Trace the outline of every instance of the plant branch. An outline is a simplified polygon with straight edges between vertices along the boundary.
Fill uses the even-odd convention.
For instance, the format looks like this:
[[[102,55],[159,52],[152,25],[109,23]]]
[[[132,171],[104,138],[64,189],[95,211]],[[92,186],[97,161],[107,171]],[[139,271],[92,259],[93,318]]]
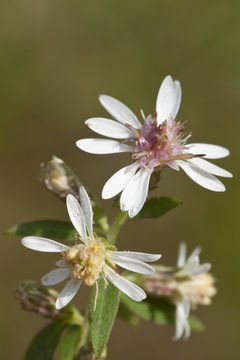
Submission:
[[[109,230],[107,235],[107,239],[111,244],[115,244],[118,234],[120,230],[129,217],[127,212],[124,212],[120,211],[114,220]]]

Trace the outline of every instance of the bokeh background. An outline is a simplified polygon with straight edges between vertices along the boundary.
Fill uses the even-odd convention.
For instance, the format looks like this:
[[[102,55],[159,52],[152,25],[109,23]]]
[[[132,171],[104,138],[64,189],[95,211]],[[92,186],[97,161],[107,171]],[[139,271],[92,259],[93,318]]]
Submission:
[[[170,326],[162,327],[143,322],[139,327],[133,328],[121,321],[116,322],[109,345],[109,358],[114,359],[194,359],[239,359],[239,258],[240,244],[239,224],[239,130],[240,46],[239,1],[206,1],[134,0],[130,1],[98,0],[2,0],[0,4],[0,55],[1,187],[1,276],[1,359],[21,359],[29,341],[45,322],[36,315],[23,312],[13,297],[13,291],[19,281],[28,278],[37,280],[52,267],[55,256],[31,252],[20,246],[20,238],[3,236],[4,230],[13,224],[38,219],[67,219],[65,205],[46,191],[38,180],[40,162],[46,162],[54,154],[64,159],[99,196],[104,183],[112,173],[128,162],[126,154],[101,156],[86,154],[76,148],[75,141],[83,137],[90,137],[94,134],[84,126],[84,120],[93,116],[107,116],[98,101],[98,94],[106,93],[123,101],[138,114],[141,107],[147,113],[154,113],[157,91],[162,80],[168,73],[182,82],[183,98],[179,117],[186,122],[186,131],[192,131],[192,141],[216,143],[231,149],[231,157],[215,162],[234,173],[234,179],[223,180],[228,190],[224,193],[214,193],[201,188],[182,173],[165,170],[157,194],[173,196],[184,201],[181,206],[159,220],[131,221],[121,232],[118,247],[124,249],[161,252],[163,264],[175,264],[179,241],[186,241],[190,250],[199,245],[203,246],[202,260],[211,262],[217,279],[218,294],[210,307],[201,308],[196,313],[206,325],[205,333],[194,333],[189,341],[172,342],[174,328]],[[77,298],[80,305],[86,300],[87,290],[82,289]],[[104,207],[113,216],[111,201],[105,201]]]

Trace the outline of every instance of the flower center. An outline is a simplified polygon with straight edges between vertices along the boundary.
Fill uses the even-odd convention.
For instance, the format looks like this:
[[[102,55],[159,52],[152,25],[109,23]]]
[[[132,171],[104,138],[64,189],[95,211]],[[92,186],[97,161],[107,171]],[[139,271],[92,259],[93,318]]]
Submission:
[[[91,287],[97,280],[104,264],[105,252],[105,248],[103,244],[100,240],[96,239],[97,240],[90,240],[87,245],[83,244],[73,246],[73,247],[66,251],[62,252],[63,258],[67,260],[73,267],[72,274],[74,278],[79,279],[83,279],[85,284]]]
[[[179,283],[178,288],[182,294],[186,295],[189,298],[192,305],[208,305],[211,303],[211,299],[216,293],[216,289],[214,285],[214,279],[210,274],[206,273],[202,273],[192,278],[192,280],[188,281],[184,281]]]
[[[173,119],[166,120],[161,124],[157,126],[157,115],[153,116],[147,116],[141,129],[132,129],[136,135],[134,139],[136,143],[132,156],[133,160],[139,160],[139,166],[142,167],[147,165],[151,168],[158,166],[163,166],[168,165],[174,168],[174,162],[177,160],[183,160],[191,158],[195,156],[186,152],[187,148],[185,144],[189,136],[184,136],[184,126],[178,120],[178,122]]]

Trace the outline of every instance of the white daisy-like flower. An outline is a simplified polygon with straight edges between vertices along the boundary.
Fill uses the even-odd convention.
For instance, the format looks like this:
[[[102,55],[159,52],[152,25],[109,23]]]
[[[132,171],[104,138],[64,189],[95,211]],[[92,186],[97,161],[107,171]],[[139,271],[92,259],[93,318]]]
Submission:
[[[175,285],[176,289],[181,296],[181,299],[175,301],[176,307],[175,319],[176,329],[174,340],[178,340],[182,337],[185,339],[189,338],[191,332],[188,319],[191,308],[197,305],[209,305],[211,302],[211,297],[216,294],[216,290],[214,286],[214,279],[208,272],[212,265],[208,263],[200,264],[199,255],[201,251],[200,247],[195,248],[189,257],[186,260],[186,243],[180,244],[177,266],[179,269],[175,274],[175,278],[181,279]]]
[[[44,252],[60,252],[63,258],[56,263],[57,268],[47,273],[41,280],[43,285],[49,286],[57,284],[68,278],[70,278],[58,296],[56,303],[56,308],[59,309],[67,305],[73,298],[79,289],[82,282],[89,286],[96,284],[100,275],[103,277],[107,285],[109,281],[120,290],[134,300],[139,302],[146,298],[145,292],[137,285],[121,276],[117,272],[116,265],[128,270],[143,274],[152,274],[154,270],[147,262],[153,262],[159,260],[162,255],[127,251],[116,251],[110,246],[106,245],[104,241],[93,232],[93,213],[89,197],[85,189],[81,186],[80,191],[80,204],[74,196],[70,194],[67,197],[66,201],[68,213],[73,225],[77,231],[76,238],[76,244],[70,247],[50,239],[34,236],[28,236],[21,239],[24,246],[33,250]]]
[[[116,172],[105,184],[102,193],[103,199],[109,199],[122,192],[120,199],[121,211],[128,211],[129,217],[134,217],[141,209],[147,197],[150,178],[153,171],[157,171],[167,165],[177,171],[181,167],[189,177],[204,188],[214,191],[225,191],[225,187],[214,175],[225,177],[232,177],[231,173],[209,162],[204,159],[216,159],[223,158],[229,155],[229,150],[221,146],[202,143],[195,143],[187,144],[188,136],[184,136],[184,125],[175,119],[179,109],[181,100],[181,87],[179,81],[173,81],[172,76],[167,76],[161,84],[156,103],[156,113],[152,116],[145,117],[142,111],[144,123],[140,122],[134,113],[126,105],[114,98],[103,94],[98,98],[103,106],[117,121],[98,117],[89,119],[85,122],[95,133],[115,139],[123,139],[119,141],[94,138],[80,139],[75,144],[82,150],[94,154],[106,154],[126,152],[130,152],[134,162]]]

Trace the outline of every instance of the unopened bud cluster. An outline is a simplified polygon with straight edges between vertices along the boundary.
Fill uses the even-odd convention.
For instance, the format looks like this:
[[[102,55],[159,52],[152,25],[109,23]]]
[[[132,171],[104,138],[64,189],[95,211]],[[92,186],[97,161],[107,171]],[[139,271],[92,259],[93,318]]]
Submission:
[[[44,286],[37,282],[30,280],[24,280],[18,284],[18,286],[15,291],[15,298],[19,301],[21,305],[24,310],[33,312],[38,313],[43,316],[49,318],[53,319],[61,315],[61,311],[55,308],[55,303],[58,296],[58,292],[53,289]]]

